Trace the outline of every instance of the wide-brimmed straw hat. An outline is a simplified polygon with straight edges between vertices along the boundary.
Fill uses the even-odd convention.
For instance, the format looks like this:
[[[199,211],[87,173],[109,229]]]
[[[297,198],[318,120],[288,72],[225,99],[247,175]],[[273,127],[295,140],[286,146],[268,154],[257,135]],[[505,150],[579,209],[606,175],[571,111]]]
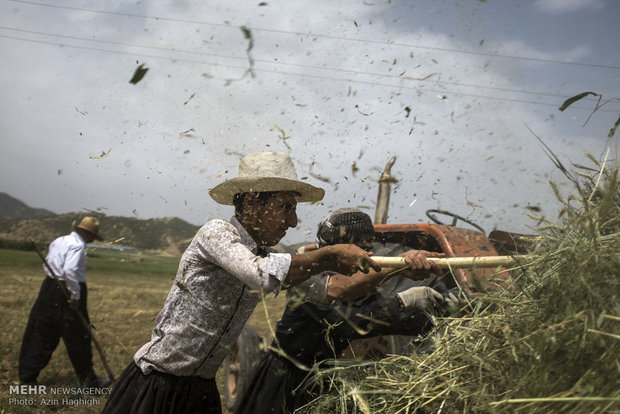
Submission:
[[[100,222],[97,218],[89,216],[85,216],[81,221],[76,227],[77,228],[84,230],[92,234],[98,240],[103,240],[103,237],[99,233],[100,226]]]
[[[297,199],[299,202],[320,201],[324,195],[323,189],[298,180],[296,170],[290,157],[287,153],[267,152],[250,154],[240,159],[238,177],[230,179],[216,186],[209,191],[210,196],[219,204],[232,205],[234,197],[238,193],[261,192],[292,191],[301,194]]]

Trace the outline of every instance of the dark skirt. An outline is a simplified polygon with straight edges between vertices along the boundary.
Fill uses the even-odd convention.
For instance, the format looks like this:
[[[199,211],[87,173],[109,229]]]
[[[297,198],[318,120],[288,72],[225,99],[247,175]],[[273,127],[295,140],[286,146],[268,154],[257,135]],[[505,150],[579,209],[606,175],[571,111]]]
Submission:
[[[146,376],[133,361],[123,372],[118,379],[109,397],[102,413],[109,414],[176,414],[187,413],[222,414],[219,393],[214,379],[206,379],[198,377],[181,377],[154,371]]]
[[[298,368],[292,363],[270,352],[261,361],[249,388],[241,400],[235,414],[278,414],[291,413],[311,400],[312,391],[314,383],[314,376],[307,371]]]

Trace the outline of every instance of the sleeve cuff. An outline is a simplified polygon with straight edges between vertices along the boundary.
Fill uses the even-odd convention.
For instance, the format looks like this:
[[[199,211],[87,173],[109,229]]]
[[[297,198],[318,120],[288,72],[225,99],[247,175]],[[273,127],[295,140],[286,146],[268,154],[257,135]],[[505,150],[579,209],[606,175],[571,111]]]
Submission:
[[[295,292],[301,296],[303,300],[319,304],[330,305],[332,302],[327,296],[329,280],[333,272],[326,271],[315,275],[298,285],[294,287]]]
[[[80,294],[78,291],[77,293],[70,290],[69,289],[70,299],[75,300],[79,300],[80,298]]]
[[[291,260],[291,255],[287,253],[271,253],[267,256],[270,258],[267,268],[267,273],[273,278],[277,280],[273,289],[274,298],[280,293],[283,282],[287,276],[290,268]]]

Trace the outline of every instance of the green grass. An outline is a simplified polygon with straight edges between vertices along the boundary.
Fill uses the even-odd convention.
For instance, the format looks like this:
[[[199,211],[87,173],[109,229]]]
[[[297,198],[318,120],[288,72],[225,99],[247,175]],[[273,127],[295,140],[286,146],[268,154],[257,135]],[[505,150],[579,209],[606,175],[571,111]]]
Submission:
[[[103,349],[112,372],[117,377],[130,362],[136,350],[149,340],[155,319],[163,304],[174,279],[179,261],[179,257],[165,257],[149,254],[98,250],[88,260],[87,272],[88,288],[88,305],[91,322],[95,328],[95,336]],[[17,367],[21,341],[31,307],[37,295],[44,276],[40,260],[35,252],[0,249],[0,327],[0,413],[33,413],[33,408],[9,405],[9,398],[25,398],[9,394],[9,384],[18,384]],[[77,381],[62,341],[50,361],[39,377],[39,383],[52,387],[77,386]],[[73,407],[61,404],[56,407],[41,407],[41,396],[36,396],[37,404],[36,411],[45,413],[76,412],[99,413],[105,403],[105,397],[92,396],[97,403],[91,407]],[[249,321],[261,335],[271,338],[263,306],[259,305]],[[284,308],[284,294],[275,300],[267,300],[266,306],[270,322],[274,327]],[[93,358],[95,370],[98,375],[104,375],[105,371],[98,353],[93,345]],[[223,393],[221,368],[216,379]]]

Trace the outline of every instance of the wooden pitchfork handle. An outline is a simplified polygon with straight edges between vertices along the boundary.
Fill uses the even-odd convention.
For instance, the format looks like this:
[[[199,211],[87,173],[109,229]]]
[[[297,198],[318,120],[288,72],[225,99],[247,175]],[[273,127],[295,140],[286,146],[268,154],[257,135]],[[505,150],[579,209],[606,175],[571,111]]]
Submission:
[[[83,325],[88,331],[92,341],[95,345],[104,367],[109,378],[114,382],[115,380],[114,376],[108,364],[102,349],[99,343],[96,339],[91,327],[84,316],[79,309],[74,309]],[[67,301],[72,300],[66,287],[55,274],[51,267],[34,241],[30,240],[43,263],[59,286],[66,297]]]
[[[518,265],[520,263],[532,259],[532,256],[524,255],[518,255],[514,256],[487,256],[467,257],[427,258],[427,259],[437,264],[441,269],[460,269],[483,268]],[[372,256],[370,257],[381,266],[389,268],[402,268],[408,266],[404,257]]]

